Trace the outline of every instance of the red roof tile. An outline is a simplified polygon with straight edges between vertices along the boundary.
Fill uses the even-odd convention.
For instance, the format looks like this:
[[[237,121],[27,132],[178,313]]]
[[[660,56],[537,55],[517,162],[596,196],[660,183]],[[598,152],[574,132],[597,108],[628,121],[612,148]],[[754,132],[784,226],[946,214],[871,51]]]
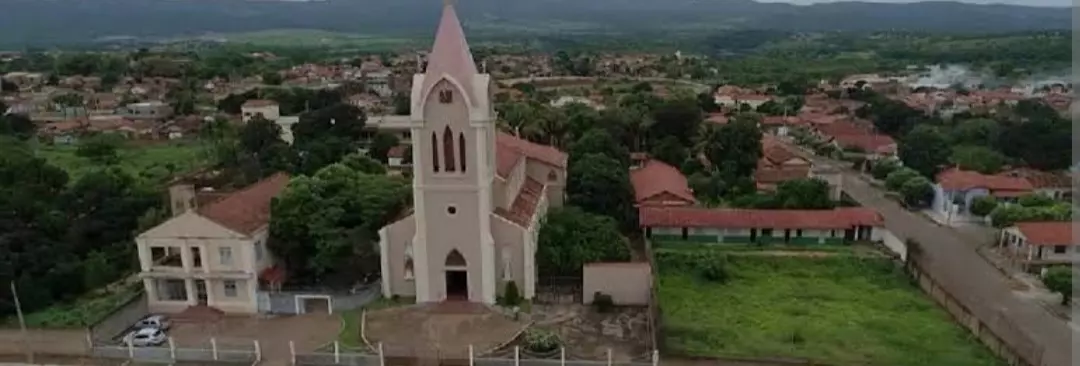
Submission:
[[[697,203],[688,184],[687,179],[678,169],[658,160],[647,160],[642,167],[631,171],[630,177],[635,193],[635,200],[639,205],[651,198],[664,193],[668,193],[683,200],[688,204]]]
[[[885,219],[877,212],[868,208],[858,207],[829,210],[763,210],[741,209],[715,209],[692,207],[641,207],[639,211],[639,224],[644,227],[694,227],[717,228],[761,228],[784,229],[849,229],[858,226],[882,226]]]
[[[808,178],[810,173],[810,169],[805,167],[793,167],[791,168],[774,168],[756,169],[754,173],[754,182],[761,184],[777,184],[781,182],[798,179]]]
[[[279,105],[276,101],[271,100],[257,99],[252,99],[254,100],[249,100],[243,103],[242,107],[255,107],[253,108],[264,107],[274,105]]]
[[[544,185],[538,181],[531,178],[526,178],[517,196],[508,209],[496,208],[494,213],[500,216],[523,227],[528,227],[532,218],[535,213],[537,205],[541,198],[544,187]]]
[[[1020,178],[996,175],[986,175],[972,171],[965,171],[954,168],[943,171],[937,175],[936,180],[944,189],[951,190],[966,190],[976,188],[985,188],[991,191],[1013,191],[1030,192],[1033,188],[1030,182],[1025,179]]]
[[[867,152],[875,153],[894,154],[897,147],[896,141],[889,136],[880,134],[864,134],[862,135],[842,135],[834,136],[835,141],[843,148],[857,147]]]
[[[567,159],[567,155],[557,148],[528,141],[507,133],[500,132],[497,134],[496,147],[496,169],[498,174],[504,177],[508,175],[516,165],[519,157],[524,156],[528,158],[540,161],[546,164],[561,168],[566,168]]]
[[[387,153],[387,156],[393,158],[404,158],[405,154],[409,147],[408,145],[400,145],[390,148]]]
[[[1061,222],[1020,222],[1015,225],[1027,240],[1028,244],[1039,246],[1056,245],[1077,245],[1072,236],[1072,222],[1067,221]]]
[[[225,227],[248,236],[268,224],[270,216],[270,207],[272,199],[280,193],[287,185],[290,177],[284,173],[278,173],[249,186],[198,210],[200,215]]]
[[[1072,183],[1069,175],[1062,172],[1048,172],[1027,168],[1019,168],[998,174],[1004,176],[1022,178],[1026,179],[1035,188],[1061,188],[1068,189],[1072,187]]]

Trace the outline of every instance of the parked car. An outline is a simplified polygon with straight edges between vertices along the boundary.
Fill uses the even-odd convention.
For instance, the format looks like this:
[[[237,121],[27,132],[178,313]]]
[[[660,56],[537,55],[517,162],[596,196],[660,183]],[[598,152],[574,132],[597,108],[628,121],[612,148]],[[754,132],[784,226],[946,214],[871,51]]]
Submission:
[[[162,330],[167,330],[171,327],[171,323],[166,316],[162,315],[150,315],[140,320],[134,324],[132,328],[137,330],[141,329],[150,328],[154,328]]]
[[[155,328],[144,328],[132,332],[126,335],[123,340],[125,345],[129,345],[139,347],[158,346],[166,342],[167,338],[163,330]]]

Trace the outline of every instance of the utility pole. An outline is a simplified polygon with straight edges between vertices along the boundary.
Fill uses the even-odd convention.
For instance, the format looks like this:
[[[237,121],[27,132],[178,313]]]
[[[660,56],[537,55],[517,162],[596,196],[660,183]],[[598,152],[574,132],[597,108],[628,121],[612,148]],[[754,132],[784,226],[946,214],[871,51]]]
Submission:
[[[27,334],[27,330],[24,315],[22,310],[15,283],[15,281],[10,281],[10,288],[13,296],[22,337],[24,350],[26,353],[28,363],[33,363],[33,353],[30,349]]]

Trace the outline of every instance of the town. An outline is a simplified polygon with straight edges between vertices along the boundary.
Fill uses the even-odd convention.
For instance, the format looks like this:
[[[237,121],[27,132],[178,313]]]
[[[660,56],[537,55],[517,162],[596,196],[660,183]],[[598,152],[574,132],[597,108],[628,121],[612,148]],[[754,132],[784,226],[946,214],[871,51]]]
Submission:
[[[92,365],[137,363],[306,365],[532,364],[589,365],[1069,365],[1071,338],[1079,329],[1071,318],[1072,279],[1079,252],[1072,236],[1071,82],[1009,70],[988,73],[961,63],[905,64],[890,70],[783,76],[770,80],[731,76],[732,62],[687,52],[526,52],[470,47],[454,4],[444,4],[430,48],[314,59],[279,50],[228,49],[202,53],[159,47],[103,51],[3,52],[0,56],[0,188],[0,282],[0,362]]]

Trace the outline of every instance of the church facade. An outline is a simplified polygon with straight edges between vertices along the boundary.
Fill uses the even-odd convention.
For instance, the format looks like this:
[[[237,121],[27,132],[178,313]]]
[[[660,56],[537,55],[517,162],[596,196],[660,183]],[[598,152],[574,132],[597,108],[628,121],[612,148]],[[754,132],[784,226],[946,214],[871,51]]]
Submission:
[[[536,268],[534,260],[539,224],[549,208],[562,205],[566,175],[566,154],[554,148],[524,140],[497,130],[493,101],[494,85],[490,75],[478,72],[454,8],[445,4],[426,69],[412,78],[410,126],[413,156],[413,207],[410,213],[380,230],[382,290],[385,296],[415,297],[417,302],[436,302],[450,300],[493,303],[512,281],[526,299],[535,295]]]

